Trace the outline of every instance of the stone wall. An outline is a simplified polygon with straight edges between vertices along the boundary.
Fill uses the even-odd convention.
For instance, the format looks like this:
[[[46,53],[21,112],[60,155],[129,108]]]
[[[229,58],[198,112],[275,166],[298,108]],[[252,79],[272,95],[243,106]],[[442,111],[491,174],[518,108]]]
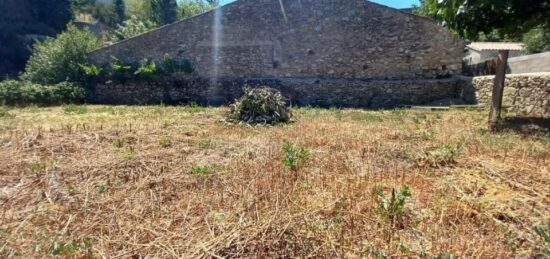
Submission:
[[[514,74],[528,73],[543,72],[550,72],[550,52],[541,53],[537,54],[523,56],[511,58],[508,61],[508,69],[507,73]]]
[[[490,104],[491,99],[494,76],[468,77],[455,77],[447,79],[383,80],[345,79],[310,78],[239,78],[223,77],[214,82],[210,79],[195,76],[181,75],[175,75],[146,81],[130,81],[123,84],[99,84],[93,89],[89,99],[90,103],[111,104],[184,104],[194,102],[206,105],[222,105],[231,103],[243,94],[243,87],[248,86],[252,87],[267,86],[280,90],[293,105],[303,106],[379,108],[388,108],[400,106],[415,105],[480,104]],[[507,75],[504,95],[504,106],[513,111],[535,116],[550,116],[550,73],[533,73],[529,74]]]
[[[460,74],[464,43],[447,30],[428,19],[362,0],[239,0],[208,13],[175,23],[136,37],[90,53],[90,60],[99,66],[111,62],[112,56],[131,63],[146,58],[160,61],[166,52],[173,57],[189,59],[193,62],[200,77],[292,77],[366,79],[397,79],[430,78],[449,73]]]
[[[519,74],[507,75],[504,91],[503,105],[508,107],[509,110],[532,115],[539,115],[550,116],[550,73],[531,73],[529,74]],[[472,101],[480,103],[490,104],[491,100],[494,76],[482,76],[471,79],[471,86],[468,82],[463,89],[470,89],[475,91],[475,95],[470,94],[466,91],[467,95],[476,97]]]
[[[521,56],[517,57],[509,58],[508,61],[507,74],[539,73],[542,72],[550,72],[550,52]],[[492,59],[480,63],[474,64],[465,64],[464,69],[464,75],[474,76],[493,75],[496,73],[496,59]]]
[[[157,104],[162,102],[168,104],[177,104],[194,102],[211,105],[228,104],[243,95],[243,86],[267,86],[278,89],[289,99],[292,104],[303,106],[308,105],[324,107],[346,107],[385,108],[403,105],[418,105],[435,103],[443,99],[450,99],[460,97],[463,83],[455,78],[449,79],[415,80],[354,80],[307,78],[221,78],[214,84],[208,79],[198,77],[172,76],[145,82],[127,82],[121,85],[103,84],[97,85],[92,93],[90,102],[109,104]]]

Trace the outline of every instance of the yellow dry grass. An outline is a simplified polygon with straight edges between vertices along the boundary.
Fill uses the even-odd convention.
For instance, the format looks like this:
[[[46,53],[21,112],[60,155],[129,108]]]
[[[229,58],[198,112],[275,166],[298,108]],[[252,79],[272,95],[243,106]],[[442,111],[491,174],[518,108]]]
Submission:
[[[130,257],[171,258],[225,258],[304,257],[327,258],[418,257],[431,258],[446,253],[466,258],[536,257],[541,242],[532,231],[532,226],[543,222],[550,214],[550,139],[543,135],[524,136],[513,132],[494,134],[485,132],[487,111],[433,111],[403,110],[383,111],[303,109],[295,110],[296,122],[290,125],[257,128],[222,124],[225,108],[169,107],[128,107],[89,106],[75,110],[66,107],[13,109],[0,118],[0,257],[77,257],[126,258]],[[372,189],[383,188],[387,194],[408,185],[412,193],[405,206],[405,214],[400,224],[391,224],[376,212],[377,201]],[[284,166],[282,146],[286,142],[306,148],[312,152],[305,166],[292,170]]]

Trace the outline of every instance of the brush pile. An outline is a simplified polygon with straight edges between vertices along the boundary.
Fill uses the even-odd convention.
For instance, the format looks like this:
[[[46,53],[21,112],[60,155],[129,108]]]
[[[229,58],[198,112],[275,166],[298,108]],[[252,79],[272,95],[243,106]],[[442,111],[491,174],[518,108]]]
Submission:
[[[287,106],[285,99],[279,91],[268,87],[263,87],[259,88],[244,88],[245,95],[230,106],[231,110],[228,116],[228,121],[239,122],[243,122],[249,124],[265,124],[274,125],[280,123],[287,123],[291,121],[292,114],[289,106]]]

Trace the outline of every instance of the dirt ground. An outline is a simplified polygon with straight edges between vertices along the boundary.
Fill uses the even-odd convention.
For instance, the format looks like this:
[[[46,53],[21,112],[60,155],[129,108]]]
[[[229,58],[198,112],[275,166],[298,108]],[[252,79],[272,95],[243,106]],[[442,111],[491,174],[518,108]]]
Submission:
[[[296,121],[292,124],[273,127],[254,127],[223,123],[225,108],[178,107],[64,106],[65,107],[11,109],[0,114],[0,257],[38,258],[42,257],[159,258],[262,258],[266,257],[425,258],[504,258],[540,256],[544,243],[532,229],[550,219],[550,134],[545,127],[526,133],[513,127],[496,135],[486,131],[487,111],[462,110],[434,111],[400,109],[381,111],[301,108],[294,111]]]

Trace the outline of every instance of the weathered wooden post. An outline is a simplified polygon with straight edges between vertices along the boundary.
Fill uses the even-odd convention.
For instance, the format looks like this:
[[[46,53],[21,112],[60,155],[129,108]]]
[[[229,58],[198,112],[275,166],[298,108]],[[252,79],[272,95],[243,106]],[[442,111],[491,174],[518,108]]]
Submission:
[[[501,119],[501,113],[503,98],[507,65],[509,53],[509,50],[499,50],[497,61],[496,76],[495,76],[492,94],[492,99],[490,115],[489,122],[489,130],[493,131],[497,130]]]

